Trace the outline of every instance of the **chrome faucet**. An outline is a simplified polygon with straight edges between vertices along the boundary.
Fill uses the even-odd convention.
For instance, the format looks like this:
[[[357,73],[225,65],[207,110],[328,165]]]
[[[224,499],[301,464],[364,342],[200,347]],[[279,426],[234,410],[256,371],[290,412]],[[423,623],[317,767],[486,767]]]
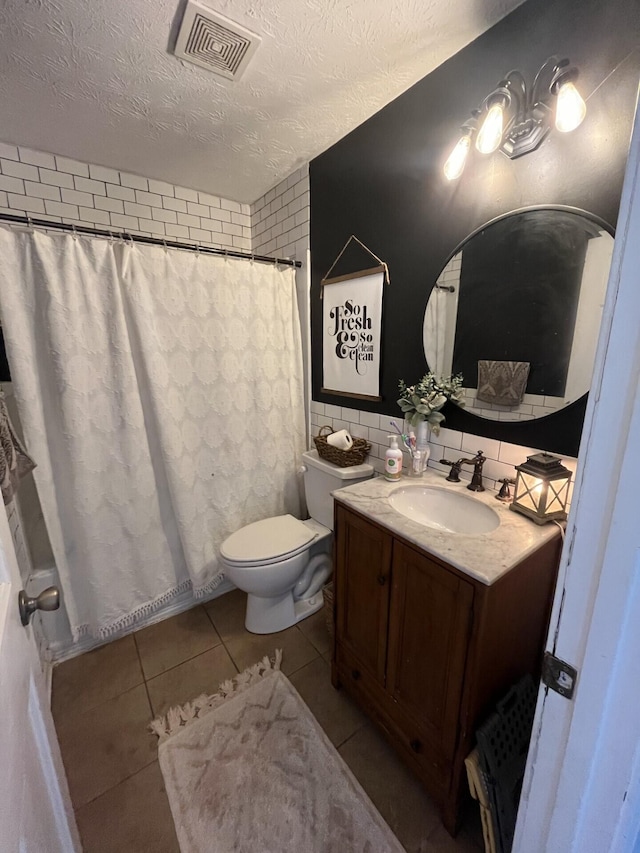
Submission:
[[[479,492],[485,490],[482,481],[482,473],[483,465],[486,460],[481,450],[476,455],[470,459],[460,458],[455,462],[444,459],[440,460],[440,464],[450,465],[451,470],[446,480],[450,482],[460,482],[460,472],[462,464],[471,464],[475,467],[470,484],[466,487],[470,490]]]

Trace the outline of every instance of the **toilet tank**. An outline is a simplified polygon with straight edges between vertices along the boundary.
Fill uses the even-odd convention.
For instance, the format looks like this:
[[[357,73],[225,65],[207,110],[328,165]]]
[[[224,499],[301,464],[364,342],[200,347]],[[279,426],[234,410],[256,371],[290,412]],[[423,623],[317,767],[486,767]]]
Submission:
[[[370,478],[374,472],[373,466],[366,463],[355,466],[341,468],[319,457],[317,450],[313,450],[303,453],[304,483],[307,506],[310,516],[329,529],[333,529],[333,500],[331,493],[336,490],[362,481]]]

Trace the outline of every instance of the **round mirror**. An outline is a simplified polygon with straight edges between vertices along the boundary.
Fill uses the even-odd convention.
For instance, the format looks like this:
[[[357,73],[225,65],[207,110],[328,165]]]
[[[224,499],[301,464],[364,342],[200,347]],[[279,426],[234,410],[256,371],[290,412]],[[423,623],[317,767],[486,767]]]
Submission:
[[[537,208],[513,212],[486,224],[459,245],[438,278],[425,310],[423,333],[425,356],[430,369],[439,376],[461,373],[465,383],[465,409],[478,416],[503,421],[521,421],[546,416],[578,400],[589,390],[614,241],[610,227],[590,214],[563,208]]]

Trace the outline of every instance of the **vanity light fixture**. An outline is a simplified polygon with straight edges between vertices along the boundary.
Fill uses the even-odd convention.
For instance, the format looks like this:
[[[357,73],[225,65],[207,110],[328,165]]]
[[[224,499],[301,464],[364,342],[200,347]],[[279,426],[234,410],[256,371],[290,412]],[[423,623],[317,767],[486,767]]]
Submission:
[[[517,472],[513,501],[510,505],[510,509],[522,513],[540,525],[550,521],[561,521],[567,518],[568,493],[572,472],[563,465],[560,458],[546,453],[530,455],[525,462],[515,467]]]
[[[445,164],[444,171],[448,180],[454,180],[462,175],[471,147],[471,141],[477,130],[475,147],[483,155],[491,154],[499,148],[512,160],[538,148],[551,130],[552,105],[555,98],[555,126],[559,132],[570,132],[581,124],[586,114],[586,105],[575,85],[578,74],[576,67],[570,67],[568,58],[560,59],[554,56],[546,60],[537,73],[532,86],[528,87],[523,74],[517,70],[512,70],[483,101],[481,106],[462,127],[462,135]]]
[[[445,177],[449,180],[454,180],[462,174],[471,146],[472,139],[477,129],[477,118],[479,114],[479,110],[473,110],[471,116],[461,128],[462,135],[451,153],[444,166]]]

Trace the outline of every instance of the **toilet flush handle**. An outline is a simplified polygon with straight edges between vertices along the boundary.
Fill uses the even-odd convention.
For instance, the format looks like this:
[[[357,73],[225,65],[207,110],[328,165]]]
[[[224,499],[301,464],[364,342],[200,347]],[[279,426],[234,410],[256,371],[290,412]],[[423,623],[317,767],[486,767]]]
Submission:
[[[301,475],[302,475],[307,472],[308,468],[304,465],[303,465],[299,467],[297,473]]]

